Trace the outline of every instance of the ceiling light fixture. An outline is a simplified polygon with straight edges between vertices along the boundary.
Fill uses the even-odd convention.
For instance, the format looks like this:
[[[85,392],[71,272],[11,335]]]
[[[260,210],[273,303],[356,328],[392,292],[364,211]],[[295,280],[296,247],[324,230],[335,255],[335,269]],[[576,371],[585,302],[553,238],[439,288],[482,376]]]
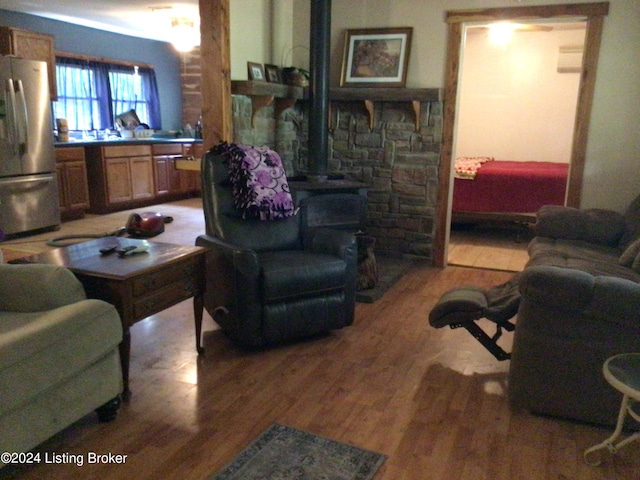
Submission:
[[[500,22],[489,25],[489,38],[494,47],[500,47],[504,50],[511,39],[513,35],[514,25],[508,22]]]
[[[199,33],[195,27],[195,23],[192,19],[185,17],[171,17],[171,34],[172,40],[171,42],[178,52],[189,52],[200,42]]]

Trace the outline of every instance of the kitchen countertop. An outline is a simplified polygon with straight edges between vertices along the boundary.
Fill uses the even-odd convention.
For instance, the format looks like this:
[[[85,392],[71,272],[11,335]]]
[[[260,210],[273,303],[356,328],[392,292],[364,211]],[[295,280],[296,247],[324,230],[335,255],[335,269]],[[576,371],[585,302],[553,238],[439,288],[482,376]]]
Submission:
[[[105,140],[81,140],[64,142],[54,141],[54,147],[93,146],[110,146],[128,144],[126,145],[145,144],[170,144],[177,143],[181,144],[190,143],[202,143],[202,139],[186,138],[155,138],[150,138],[115,139]]]

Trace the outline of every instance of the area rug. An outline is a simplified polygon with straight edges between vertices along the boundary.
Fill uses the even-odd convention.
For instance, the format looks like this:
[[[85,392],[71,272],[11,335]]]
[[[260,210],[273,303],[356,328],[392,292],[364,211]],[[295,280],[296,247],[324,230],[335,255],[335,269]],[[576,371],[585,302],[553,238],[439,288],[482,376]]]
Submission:
[[[376,254],[376,260],[378,267],[378,281],[374,287],[370,289],[363,290],[356,292],[356,301],[360,303],[373,303],[380,298],[410,269],[415,266],[416,261],[409,259],[398,257],[384,256]]]
[[[242,452],[227,466],[209,480],[274,480],[278,479],[297,480],[370,480],[386,459],[385,455],[366,450],[276,423],[274,424]]]

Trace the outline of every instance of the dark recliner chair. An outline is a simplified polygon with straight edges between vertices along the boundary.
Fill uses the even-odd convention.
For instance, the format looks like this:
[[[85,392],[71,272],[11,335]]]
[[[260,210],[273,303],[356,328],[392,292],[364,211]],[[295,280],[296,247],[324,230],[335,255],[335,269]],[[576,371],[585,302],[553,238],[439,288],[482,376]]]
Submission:
[[[196,245],[208,248],[206,269],[207,280],[204,307],[234,343],[247,347],[258,347],[311,336],[351,325],[354,319],[357,263],[357,248],[354,234],[343,231],[319,228],[304,230],[301,225],[301,213],[283,219],[269,220],[245,219],[235,206],[227,166],[220,155],[209,151],[202,160],[202,189],[206,234],[197,238]]]

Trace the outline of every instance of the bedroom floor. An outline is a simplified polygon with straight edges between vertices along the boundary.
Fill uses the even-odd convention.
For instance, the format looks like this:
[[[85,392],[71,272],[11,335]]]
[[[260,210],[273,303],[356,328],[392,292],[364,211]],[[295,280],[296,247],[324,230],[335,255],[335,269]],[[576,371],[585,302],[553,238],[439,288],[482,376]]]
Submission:
[[[527,246],[533,235],[529,227],[525,224],[511,223],[489,223],[461,223],[452,225],[450,236],[448,262],[451,265],[507,271],[522,271],[528,259]]]

